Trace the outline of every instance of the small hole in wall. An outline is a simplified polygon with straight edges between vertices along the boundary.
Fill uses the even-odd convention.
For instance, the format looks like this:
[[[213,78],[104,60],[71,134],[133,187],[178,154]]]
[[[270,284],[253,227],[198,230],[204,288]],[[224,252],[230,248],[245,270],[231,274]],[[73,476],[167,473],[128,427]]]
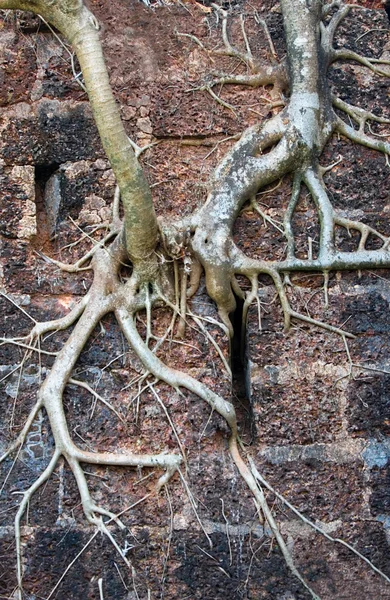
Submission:
[[[205,238],[204,243],[204,244],[208,244],[208,238]]]
[[[57,163],[49,163],[51,164],[37,165],[35,167],[35,178],[36,184],[44,188],[47,182],[54,173],[58,170],[60,165]]]
[[[45,248],[49,251],[50,244],[50,240],[53,234],[52,227],[49,222],[48,215],[48,210],[45,204],[45,191],[47,183],[51,177],[58,169],[60,165],[55,163],[44,165],[35,165],[35,197],[36,211],[37,233],[35,240],[35,246],[42,250]]]

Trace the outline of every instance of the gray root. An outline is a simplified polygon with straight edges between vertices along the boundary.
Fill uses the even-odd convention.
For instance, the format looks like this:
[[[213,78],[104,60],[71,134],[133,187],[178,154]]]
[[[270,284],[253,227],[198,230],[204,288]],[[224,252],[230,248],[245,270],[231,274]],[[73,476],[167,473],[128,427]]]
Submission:
[[[278,540],[290,569],[307,586],[296,569],[265,501],[264,494],[239,450],[237,424],[233,405],[187,374],[166,366],[149,347],[151,309],[162,302],[173,308],[172,331],[177,316],[181,317],[179,331],[183,336],[187,299],[195,293],[203,269],[209,295],[215,301],[224,326],[231,332],[230,314],[235,310],[235,295],[244,298],[244,314],[257,296],[258,274],[267,274],[272,278],[284,312],[284,323],[287,330],[292,319],[300,319],[343,336],[349,335],[336,327],[310,319],[291,309],[284,283],[287,274],[299,271],[323,271],[325,283],[331,270],[390,267],[390,240],[370,227],[337,215],[328,197],[319,158],[331,135],[336,131],[355,142],[390,156],[390,144],[366,134],[366,121],[388,122],[331,96],[325,71],[331,63],[342,58],[355,60],[382,76],[386,73],[373,62],[342,50],[333,50],[333,39],[338,26],[350,9],[338,1],[326,6],[319,0],[281,0],[287,46],[287,62],[278,63],[271,43],[271,65],[260,65],[252,54],[243,23],[244,53],[232,45],[227,34],[227,13],[216,7],[222,18],[223,54],[238,58],[251,69],[252,75],[244,79],[224,77],[218,82],[264,85],[271,82],[278,90],[291,90],[287,106],[266,122],[247,129],[218,166],[209,183],[208,196],[204,206],[183,221],[156,221],[149,187],[122,125],[109,83],[99,40],[97,21],[80,0],[0,0],[0,8],[33,10],[58,29],[70,41],[78,57],[100,135],[118,182],[113,225],[108,237],[73,267],[55,263],[60,269],[92,268],[94,275],[93,284],[81,303],[63,319],[35,325],[27,340],[27,347],[44,333],[75,326],[42,386],[37,403],[17,439],[0,461],[21,446],[39,410],[45,408],[55,440],[55,452],[48,467],[24,495],[15,520],[17,545],[19,599],[22,595],[20,523],[30,498],[52,473],[60,457],[64,457],[72,470],[78,486],[86,518],[109,536],[102,516],[114,519],[114,515],[93,501],[80,463],[151,467],[164,469],[157,488],[166,484],[185,458],[179,454],[135,454],[128,452],[89,452],[79,449],[71,438],[63,406],[64,388],[73,381],[73,369],[94,328],[107,313],[113,313],[128,342],[143,363],[146,372],[176,389],[184,388],[195,394],[226,420],[231,430],[229,445],[232,458]],[[295,174],[292,195],[284,217],[283,230],[287,244],[286,257],[279,261],[253,260],[244,255],[233,243],[232,226],[247,200],[252,201],[258,191],[289,173]],[[318,212],[321,229],[318,257],[296,258],[292,222],[302,183],[307,186]],[[361,236],[358,250],[347,253],[335,249],[335,226],[358,230]],[[147,341],[142,339],[135,325],[136,313],[147,310]],[[176,275],[182,274],[182,282],[173,289],[166,267],[173,261],[176,265]],[[246,295],[239,287],[235,275],[245,275],[252,282],[251,292]],[[367,250],[366,243],[369,234],[375,234],[383,243],[381,250]],[[358,131],[346,124],[334,111],[334,107],[351,116],[359,125]],[[119,276],[120,266],[130,261],[133,268],[132,276],[124,283]],[[124,208],[123,232],[119,233],[118,213],[119,191]],[[177,266],[184,254],[188,260],[181,270]],[[324,21],[332,8],[338,9],[328,22]]]

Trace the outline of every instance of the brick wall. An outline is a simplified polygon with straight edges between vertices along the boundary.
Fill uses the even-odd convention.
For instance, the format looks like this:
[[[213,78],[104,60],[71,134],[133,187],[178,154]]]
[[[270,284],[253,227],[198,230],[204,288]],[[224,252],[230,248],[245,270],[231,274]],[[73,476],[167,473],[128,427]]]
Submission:
[[[388,483],[389,433],[389,274],[380,272],[333,274],[329,284],[329,308],[324,308],[321,276],[291,276],[293,306],[357,336],[348,342],[352,371],[342,338],[295,322],[290,334],[283,334],[281,312],[269,281],[262,278],[259,292],[261,324],[257,306],[250,307],[247,330],[247,398],[241,385],[234,386],[242,436],[264,477],[298,509],[332,536],[345,539],[390,576],[388,541],[390,524]],[[81,234],[108,223],[115,182],[100,145],[86,97],[70,73],[69,54],[37,18],[21,13],[16,20],[7,14],[0,27],[1,90],[0,95],[0,256],[2,336],[26,335],[32,321],[63,316],[88,289],[90,273],[62,273],[46,256],[66,261],[78,258],[90,245],[87,237],[77,244]],[[51,597],[63,600],[99,597],[98,580],[103,579],[104,599],[252,599],[299,600],[310,597],[289,571],[268,528],[258,523],[255,508],[228,455],[226,425],[195,396],[177,394],[162,384],[157,387],[189,456],[187,477],[210,545],[192,510],[190,499],[178,477],[170,484],[169,493],[142,499],[153,490],[157,475],[127,469],[87,467],[92,496],[115,513],[135,504],[124,516],[126,531],[111,530],[135,570],[128,569],[107,539],[99,535],[92,540]],[[220,40],[214,17],[194,4],[148,8],[136,1],[89,2],[103,25],[102,37],[114,88],[128,133],[142,145],[155,138],[160,142],[142,158],[159,214],[187,214],[205,199],[205,181],[232,141],[224,141],[269,111],[255,90],[226,89],[224,98],[238,108],[234,115],[201,92],[191,92],[216,67],[191,40],[175,36],[175,30],[198,36],[210,48]],[[77,373],[113,404],[121,419],[83,390],[68,385],[64,400],[74,442],[83,447],[110,450],[122,448],[151,452],[176,449],[177,443],[162,409],[147,390],[137,402],[138,386],[127,387],[143,370],[138,360],[126,347],[113,318],[105,318],[79,360]],[[69,564],[95,534],[83,516],[75,483],[66,465],[61,463],[49,481],[33,498],[22,532],[25,598],[47,598]],[[390,586],[345,548],[314,534],[310,528],[270,493],[268,498],[289,547],[303,574],[322,599],[390,598]],[[328,146],[321,164],[329,164],[340,154],[343,160],[325,178],[336,208],[389,234],[389,171],[382,156],[336,138]],[[49,461],[54,445],[44,413],[36,421],[12,469],[14,455],[1,466],[4,489],[0,498],[0,597],[12,597],[15,584],[15,555],[13,523],[20,492],[30,486]],[[0,360],[1,450],[14,438],[35,400],[37,387],[54,359],[2,344]],[[186,346],[171,343],[164,356],[169,365],[180,366],[229,397],[230,382],[215,351],[202,333],[187,331]],[[343,99],[384,110],[388,101],[388,81],[370,76],[364,69],[349,65],[332,69],[330,78]],[[388,35],[384,13],[367,11],[347,20],[338,39],[356,49],[380,56]],[[283,251],[283,236],[249,210],[236,221],[235,240],[250,255],[272,257]],[[303,192],[294,223],[300,251],[307,252],[307,237],[317,240],[318,226],[315,210]],[[287,202],[291,182],[287,180],[263,198],[268,215],[279,221]],[[283,52],[281,17],[273,2],[256,2],[257,11],[267,19],[278,52]],[[247,27],[254,52],[266,58],[266,41],[257,32],[252,3],[239,8],[248,12]],[[202,285],[191,306],[201,316],[217,316]],[[171,318],[165,310],[154,312],[153,328],[161,334]],[[55,353],[68,335],[61,332],[45,341],[44,350]],[[217,326],[209,326],[227,356],[228,346]],[[355,242],[340,231],[339,247],[352,249]],[[231,35],[240,36],[238,2]],[[218,70],[232,68],[232,63],[222,58]]]

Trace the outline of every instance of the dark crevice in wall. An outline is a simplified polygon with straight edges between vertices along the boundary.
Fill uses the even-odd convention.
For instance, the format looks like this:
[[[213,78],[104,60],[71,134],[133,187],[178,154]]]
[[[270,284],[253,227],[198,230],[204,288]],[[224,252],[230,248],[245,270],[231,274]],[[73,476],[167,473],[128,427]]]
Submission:
[[[47,183],[52,175],[58,170],[60,165],[55,163],[44,165],[35,165],[35,198],[36,208],[37,234],[33,244],[38,250],[48,249],[51,245],[52,232],[48,220],[48,214],[47,207],[45,203],[45,190]]]
[[[246,324],[243,323],[243,314],[244,300],[236,295],[236,310],[230,315],[230,319],[233,326],[233,336],[230,347],[230,360],[232,372],[232,399],[237,415],[240,435],[244,438],[246,443],[250,443],[255,436],[255,426],[252,407],[248,388],[247,373],[246,338]]]

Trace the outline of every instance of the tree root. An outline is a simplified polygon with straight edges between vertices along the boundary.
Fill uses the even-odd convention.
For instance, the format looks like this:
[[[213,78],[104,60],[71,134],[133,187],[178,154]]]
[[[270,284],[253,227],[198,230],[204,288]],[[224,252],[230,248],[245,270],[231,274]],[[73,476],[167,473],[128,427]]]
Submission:
[[[48,262],[56,266],[65,272],[71,273],[75,273],[83,271],[90,270],[90,266],[82,267],[86,263],[94,256],[95,252],[105,246],[105,244],[118,234],[118,230],[114,232],[109,234],[100,242],[96,242],[95,248],[93,248],[76,262],[77,263],[72,264],[68,264],[49,257],[39,252],[39,256]]]
[[[285,62],[278,63],[276,52],[266,22],[255,13],[255,20],[263,28],[270,50],[271,60],[269,64],[263,64],[253,56],[246,32],[244,17],[240,16],[241,31],[245,47],[245,51],[240,50],[230,42],[228,32],[228,12],[216,4],[211,4],[215,11],[222,19],[222,34],[223,48],[208,50],[196,36],[182,33],[176,35],[189,38],[205,52],[211,56],[225,56],[235,58],[247,66],[251,74],[241,75],[232,75],[217,73],[213,73],[214,79],[209,83],[196,89],[207,91],[217,102],[235,113],[235,108],[223,100],[213,92],[213,87],[227,85],[242,85],[254,88],[264,87],[268,85],[273,85],[272,97],[280,99],[288,84],[287,71]]]
[[[259,472],[255,465],[255,464],[251,457],[248,457],[248,459],[252,473],[256,479],[270,491],[290,509],[298,516],[300,520],[301,520],[327,539],[332,542],[340,544],[345,547],[362,560],[375,572],[379,574],[385,580],[390,583],[390,578],[373,564],[368,558],[363,555],[355,548],[340,538],[335,538],[331,536],[319,526],[311,521],[293,506],[284,496],[277,492]]]
[[[361,131],[356,131],[352,126],[348,125],[338,117],[337,120],[337,132],[343,135],[351,141],[371,149],[376,150],[385,154],[386,158],[390,155],[390,142],[386,142],[378,139],[374,139],[373,137],[368,135]]]
[[[351,51],[333,49],[334,34],[350,8],[337,1],[325,6],[317,0],[310,3],[281,0],[288,48],[303,42],[298,34],[304,32],[305,50],[289,58],[288,75],[286,62],[279,63],[266,24],[257,18],[268,40],[271,56],[270,65],[261,65],[253,56],[242,18],[241,28],[245,51],[238,49],[229,41],[227,12],[214,4],[214,8],[222,19],[222,48],[211,53],[235,58],[247,66],[251,75],[221,76],[206,87],[217,101],[231,109],[212,89],[217,84],[273,85],[274,93],[281,94],[289,85],[291,94],[288,105],[266,123],[248,128],[218,166],[209,185],[207,202],[194,215],[175,223],[159,223],[162,247],[157,246],[157,225],[149,188],[136,159],[142,150],[131,142],[118,121],[100,49],[93,53],[90,48],[97,45],[97,23],[81,2],[66,2],[67,15],[81,14],[83,27],[71,20],[71,31],[86,71],[86,86],[93,92],[95,74],[93,62],[96,53],[104,94],[91,93],[91,100],[106,149],[113,163],[119,184],[114,197],[112,223],[107,234],[72,266],[43,256],[48,261],[69,273],[91,268],[94,276],[90,290],[83,300],[63,318],[34,325],[28,336],[11,340],[2,337],[1,342],[15,344],[27,350],[51,355],[36,346],[43,334],[74,327],[65,344],[55,356],[54,364],[41,387],[37,401],[17,438],[0,459],[4,461],[11,452],[21,448],[39,411],[45,408],[55,442],[54,454],[45,470],[24,493],[15,518],[18,596],[22,600],[21,522],[31,497],[52,474],[61,455],[67,461],[76,481],[86,519],[108,537],[127,565],[132,567],[106,525],[113,520],[123,529],[121,518],[93,501],[82,464],[156,468],[164,470],[157,483],[157,491],[166,486],[177,470],[200,525],[204,529],[193,498],[180,468],[185,459],[185,449],[167,409],[155,388],[156,381],[162,381],[178,392],[185,389],[195,394],[224,419],[230,428],[229,450],[236,468],[252,494],[262,522],[266,521],[273,533],[289,568],[314,598],[318,598],[299,573],[268,505],[260,484],[269,487],[248,457],[249,467],[242,455],[234,406],[201,382],[181,371],[167,366],[156,354],[162,344],[174,330],[177,318],[179,336],[184,336],[188,315],[215,348],[229,374],[229,367],[221,349],[198,317],[187,308],[187,298],[195,294],[203,268],[205,274],[207,291],[216,304],[225,332],[232,333],[230,315],[235,309],[235,295],[244,298],[243,322],[252,302],[258,300],[258,276],[262,273],[271,277],[283,310],[285,330],[294,318],[347,338],[353,336],[341,329],[299,313],[291,307],[286,288],[289,272],[323,272],[326,304],[328,276],[331,270],[390,267],[390,239],[369,226],[337,215],[328,196],[323,179],[326,170],[319,165],[319,156],[333,132],[337,132],[358,143],[390,156],[390,144],[367,134],[365,128],[368,120],[387,125],[389,121],[331,96],[317,60],[322,51],[327,66],[339,59],[354,60],[382,77],[389,73],[378,65],[390,62],[365,58]],[[86,383],[73,377],[74,368],[94,329],[108,313],[113,313],[126,340],[142,363],[145,371],[123,389],[138,383],[137,405],[143,391],[149,390],[164,412],[181,453],[92,452],[81,449],[72,440],[63,405],[63,393],[68,384],[84,387],[121,419],[118,412]],[[233,224],[245,203],[251,199],[253,207],[264,220],[276,227],[286,238],[286,258],[276,261],[250,259],[235,246],[232,237]],[[296,258],[293,219],[303,183],[308,189],[320,220],[320,239],[317,259],[309,250],[307,258]],[[283,218],[283,227],[269,218],[253,201],[259,190],[291,173],[295,174],[292,194]],[[152,308],[162,304],[172,309],[171,322],[162,338],[154,337],[152,329]],[[358,248],[353,252],[340,252],[335,246],[335,226],[360,232]],[[140,311],[146,311],[145,340],[138,332],[136,319]],[[333,107],[352,117],[359,126],[358,132],[334,113]],[[383,241],[381,250],[368,250],[365,245],[370,234]],[[124,202],[126,235],[122,235],[118,207],[121,194]],[[237,275],[247,276],[252,289],[246,295],[238,286]],[[128,279],[121,278],[120,270],[130,259],[133,270]],[[175,274],[174,297],[166,269],[172,261]],[[56,15],[57,0],[43,3],[44,9]],[[327,19],[334,7],[336,13],[320,24],[321,34],[319,38],[316,15]],[[7,0],[2,6],[27,6],[25,1]],[[377,572],[390,580],[359,553],[354,552]],[[179,34],[189,38],[205,50],[204,45],[194,36]],[[84,26],[89,34],[83,39]],[[181,271],[178,263],[185,260]]]
[[[384,124],[390,124],[390,119],[383,118],[361,108],[356,106],[351,105],[337,97],[333,96],[332,102],[334,107],[337,108],[353,118],[357,122],[359,126],[359,132],[364,134],[364,132],[367,121],[373,121],[377,123]]]
[[[390,61],[383,59],[370,59],[363,56],[353,51],[344,48],[342,49],[333,51],[332,62],[343,60],[350,60],[358,63],[366,67],[374,73],[385,77],[389,77],[389,71],[382,69],[375,65],[379,64],[390,65]]]
[[[237,444],[237,423],[233,405],[189,375],[166,366],[148,347],[148,341],[143,341],[137,330],[135,322],[135,306],[127,293],[128,283],[122,284],[115,280],[112,268],[107,271],[107,262],[119,264],[111,255],[102,250],[95,257],[91,266],[96,274],[87,299],[64,319],[34,326],[34,336],[50,330],[57,330],[60,322],[61,327],[78,319],[72,333],[57,357],[51,371],[42,386],[39,399],[17,440],[1,460],[5,459],[9,452],[22,444],[39,410],[44,407],[48,415],[55,441],[55,452],[49,464],[41,475],[24,494],[15,519],[15,532],[17,548],[17,571],[19,598],[22,599],[21,519],[33,494],[52,474],[60,457],[64,456],[72,471],[78,487],[85,516],[87,520],[108,537],[127,564],[127,560],[114,540],[103,519],[105,517],[123,527],[117,516],[93,502],[81,463],[103,465],[162,468],[166,472],[158,479],[157,490],[166,485],[185,457],[185,451],[167,411],[152,384],[147,385],[163,409],[178,442],[182,455],[168,454],[147,454],[92,452],[80,449],[71,440],[62,404],[62,393],[67,383],[87,386],[83,382],[75,381],[71,376],[74,365],[95,326],[107,312],[113,311],[121,328],[129,343],[143,363],[145,369],[159,380],[164,381],[177,390],[184,388],[194,393],[209,404],[213,410],[222,416],[230,426],[231,434],[229,446],[232,457],[241,475],[254,495],[258,506],[266,513],[266,518],[273,529],[290,568],[305,586],[310,589],[297,571],[267,508],[264,497],[253,476],[240,455]],[[144,293],[143,305],[152,300]]]
[[[28,416],[22,429],[15,440],[11,443],[6,451],[0,458],[0,464],[12,453],[23,445],[32,425],[33,424],[38,413],[43,406],[41,399],[38,400]]]
[[[115,305],[126,311],[126,315],[132,314],[131,310],[132,298],[127,295],[128,285],[120,283],[116,275],[122,250],[115,249],[108,255],[103,248],[95,254],[92,265],[95,275],[94,281],[88,295],[64,318],[45,323],[36,323],[27,339],[36,339],[44,333],[66,328],[77,322],[69,338],[57,356],[53,366],[41,388],[38,400],[18,437],[0,459],[2,463],[10,453],[22,445],[39,411],[44,407],[48,416],[55,442],[55,452],[49,464],[41,475],[24,494],[15,519],[15,533],[17,549],[17,571],[19,596],[22,600],[22,580],[20,523],[30,499],[35,492],[52,474],[61,455],[66,459],[74,475],[79,491],[84,512],[87,520],[108,536],[116,548],[120,551],[102,519],[103,516],[113,519],[122,526],[113,514],[104,508],[97,505],[91,498],[86,479],[80,463],[138,467],[158,467],[166,471],[158,480],[157,490],[166,485],[182,461],[182,456],[173,454],[135,454],[131,452],[114,453],[102,452],[95,453],[82,450],[75,445],[71,439],[62,403],[62,394],[67,383],[80,385],[93,393],[120,417],[113,407],[89,387],[86,383],[75,380],[71,376],[73,368],[81,352],[88,340],[94,328],[105,314],[112,311]],[[26,346],[23,342],[5,339],[3,343],[15,343],[21,346]],[[145,293],[142,306],[146,306],[147,298]],[[133,300],[133,312],[137,307],[137,301]]]

